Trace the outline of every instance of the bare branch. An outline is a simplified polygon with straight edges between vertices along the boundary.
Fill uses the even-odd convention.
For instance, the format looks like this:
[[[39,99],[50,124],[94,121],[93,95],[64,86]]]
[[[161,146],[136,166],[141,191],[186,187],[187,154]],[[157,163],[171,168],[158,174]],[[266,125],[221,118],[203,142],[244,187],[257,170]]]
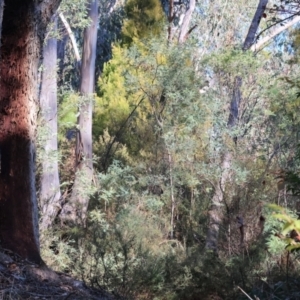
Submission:
[[[62,12],[59,12],[58,14],[67,31],[71,41],[74,50],[75,58],[76,56],[76,61],[79,63],[81,60],[78,48],[75,37],[68,22],[67,21]]]
[[[260,40],[255,44],[251,46],[250,50],[254,52],[254,51],[258,51],[262,49],[269,41],[282,32],[287,29],[299,22],[300,22],[300,16],[296,16],[296,17],[284,25],[283,26],[279,26],[272,31],[271,33]]]

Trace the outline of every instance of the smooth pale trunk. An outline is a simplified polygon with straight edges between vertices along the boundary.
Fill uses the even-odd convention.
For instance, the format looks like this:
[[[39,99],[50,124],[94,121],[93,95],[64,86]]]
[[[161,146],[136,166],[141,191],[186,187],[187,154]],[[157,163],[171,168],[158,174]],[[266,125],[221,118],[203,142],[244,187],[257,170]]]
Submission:
[[[40,108],[43,126],[44,126],[46,134],[45,143],[43,144],[42,169],[40,184],[40,200],[42,212],[41,225],[41,229],[44,230],[51,226],[60,208],[60,196],[61,198],[60,188],[57,153],[58,155],[57,138],[57,38],[49,38],[44,46],[43,55],[43,71],[40,98]],[[54,30],[56,30],[57,24],[57,20],[54,20]]]
[[[92,148],[92,120],[93,98],[95,79],[95,67],[96,51],[97,37],[98,15],[98,0],[93,0],[89,2],[88,11],[93,24],[84,30],[84,41],[81,65],[81,70],[80,93],[82,97],[82,102],[79,110],[78,127],[76,146],[76,174],[70,201],[63,208],[61,215],[61,220],[70,220],[75,223],[84,225],[86,220],[93,175]]]
[[[182,24],[180,29],[178,41],[180,43],[184,43],[186,40],[188,36],[189,30],[190,30],[189,27],[191,21],[192,15],[195,9],[196,4],[196,0],[190,0],[189,3],[189,7],[186,12],[184,16]]]

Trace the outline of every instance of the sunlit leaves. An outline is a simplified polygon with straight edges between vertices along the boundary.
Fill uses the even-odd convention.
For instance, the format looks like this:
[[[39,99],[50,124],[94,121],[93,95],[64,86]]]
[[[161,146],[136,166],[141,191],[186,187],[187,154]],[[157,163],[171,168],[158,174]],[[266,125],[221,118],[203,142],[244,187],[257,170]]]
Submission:
[[[279,206],[274,204],[271,204],[267,206],[279,213],[277,213],[273,214],[272,217],[282,222],[283,224],[281,231],[282,238],[286,245],[286,249],[289,251],[295,250],[300,248],[300,220],[289,214],[287,212],[285,209]]]
[[[162,23],[165,19],[164,13],[162,9],[161,2],[158,0],[128,0],[125,6],[125,10],[127,17],[125,21],[122,29],[123,41],[126,44],[131,44],[133,40],[138,39],[142,39],[149,36],[153,35],[157,35],[161,32],[162,28]]]

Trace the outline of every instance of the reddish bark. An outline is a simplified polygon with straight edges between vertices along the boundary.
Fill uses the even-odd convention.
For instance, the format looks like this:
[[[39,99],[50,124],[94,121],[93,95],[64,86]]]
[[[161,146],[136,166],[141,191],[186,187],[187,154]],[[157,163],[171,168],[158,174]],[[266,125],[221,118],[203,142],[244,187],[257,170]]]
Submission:
[[[38,215],[35,185],[35,136],[37,105],[37,88],[38,84],[37,73],[41,47],[47,23],[60,1],[56,0],[40,2],[40,4],[32,0],[9,0],[5,4],[2,27],[2,39],[0,69],[0,153],[1,157],[0,180],[0,245],[13,251],[25,258],[35,262],[41,263],[39,250],[38,227]]]

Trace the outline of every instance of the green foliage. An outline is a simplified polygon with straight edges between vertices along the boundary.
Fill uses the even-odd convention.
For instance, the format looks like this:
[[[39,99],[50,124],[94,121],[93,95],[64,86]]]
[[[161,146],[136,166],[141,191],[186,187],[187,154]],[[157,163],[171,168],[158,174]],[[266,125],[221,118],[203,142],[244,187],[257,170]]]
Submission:
[[[127,55],[127,50],[115,45],[113,48],[113,57],[104,67],[103,73],[98,82],[99,88],[98,96],[96,99],[93,123],[93,134],[96,140],[103,140],[106,145],[106,149],[102,148],[99,153],[96,144],[94,148],[98,157],[102,156],[103,164],[108,165],[105,161],[113,157],[116,149],[122,144],[130,154],[138,155],[140,150],[146,145],[153,143],[154,137],[153,128],[153,124],[148,103],[142,98],[141,93],[133,93],[128,89],[125,75],[130,72],[134,72],[134,68],[129,66],[129,59]],[[101,138],[105,131],[112,137],[109,142],[107,138]]]
[[[59,11],[63,13],[68,22],[73,29],[77,28],[83,29],[87,27],[90,23],[90,21],[88,17],[88,13],[86,8],[88,1],[89,0],[63,0],[59,8]]]
[[[271,209],[267,209],[266,214],[267,220],[264,227],[264,233],[266,234],[267,238],[266,243],[268,247],[268,252],[275,257],[277,256],[277,257],[283,254],[286,245],[284,241],[282,239],[278,238],[278,233],[281,231],[282,227],[282,223],[275,217],[274,216],[273,212],[275,212]],[[272,204],[270,208],[273,206],[277,207],[278,206]]]
[[[127,95],[124,83],[125,83],[124,74],[128,66],[128,63],[125,52],[120,46],[116,45],[112,49],[113,58],[107,63],[104,66],[103,72],[98,81],[99,97],[96,101],[94,123],[93,130],[95,135],[99,136],[109,125],[110,133],[115,134],[123,123],[125,122],[130,113],[130,104],[127,99]]]
[[[146,37],[158,35],[162,29],[162,22],[165,20],[164,13],[161,6],[161,1],[157,0],[127,0],[125,7],[126,19],[124,22],[122,30],[122,41],[126,44],[130,45],[134,40],[140,40]]]
[[[58,123],[61,131],[72,128],[76,125],[77,121],[77,109],[78,107],[79,97],[77,94],[70,92],[64,92],[61,97],[61,99],[59,105]]]
[[[40,235],[41,249],[41,255],[46,262],[48,266],[54,270],[58,271],[62,271],[68,272],[74,269],[72,267],[74,263],[78,258],[78,254],[77,250],[75,246],[75,241],[70,238],[65,237],[64,239],[62,236],[63,233],[58,229],[56,228],[51,230],[45,231]]]
[[[244,77],[249,75],[251,73],[256,71],[259,64],[259,60],[255,57],[251,51],[244,51],[240,49],[232,48],[225,48],[225,49],[209,55],[203,59],[203,63],[208,65],[210,67],[217,73],[221,73],[222,79],[223,84],[228,84],[227,80],[234,80],[236,76]]]
[[[272,215],[274,216],[272,217],[280,221],[282,225],[281,229],[281,233],[283,241],[286,246],[286,250],[291,251],[296,250],[300,248],[300,244],[298,241],[298,237],[300,230],[300,220],[296,219],[294,215],[292,215],[289,213],[283,208],[279,206],[274,204],[270,204],[269,207],[278,212]],[[292,232],[295,233],[294,236],[290,233]]]
[[[290,209],[294,208],[299,189],[298,162],[294,155],[297,151],[299,128],[297,68],[293,68],[295,79],[280,75],[288,73],[285,65],[265,52],[256,55],[233,48],[232,35],[237,29],[230,22],[231,16],[226,14],[226,4],[242,18],[248,14],[243,7],[232,2],[198,4],[198,11],[203,19],[198,20],[201,44],[190,41],[180,46],[167,43],[163,26],[164,18],[159,1],[129,0],[125,7],[127,18],[123,25],[121,42],[112,46],[112,57],[104,66],[101,76],[98,80],[93,123],[93,143],[96,171],[95,178],[97,189],[87,191],[91,198],[86,229],[64,227],[64,231],[43,237],[43,254],[49,265],[68,270],[75,276],[96,287],[100,285],[132,299],[207,299],[218,296],[224,299],[243,299],[237,286],[242,287],[252,298],[269,299],[284,299],[287,277],[298,273],[297,257],[292,256],[295,267],[287,261],[287,250],[299,248],[286,234],[299,228],[299,221],[281,209],[274,215],[267,209],[262,209],[262,202],[284,201]],[[61,173],[65,186],[71,187],[74,166],[72,152],[74,141],[65,139],[67,131],[75,127],[78,106],[84,100],[75,93],[64,93],[59,108],[60,143],[64,168]],[[221,213],[218,257],[204,250],[209,210],[214,193],[224,169],[222,158],[227,151],[231,156],[228,181],[222,190],[224,200],[220,206]],[[230,103],[236,76],[243,79],[238,125],[233,129],[227,127]],[[286,194],[282,196],[276,187],[276,169],[287,164],[293,165],[285,174]],[[244,245],[240,244],[241,235],[236,216],[243,216],[245,235]],[[207,54],[202,60],[198,56],[199,51]],[[211,15],[201,10],[209,8],[213,11]],[[234,39],[239,40],[242,36],[239,30]],[[206,27],[204,19],[211,30],[207,36]],[[283,239],[275,236],[283,230]],[[237,137],[237,144],[233,142],[232,137]],[[290,286],[296,286],[295,282],[290,281]],[[89,180],[84,174],[81,180]],[[262,226],[259,220],[266,218]]]

